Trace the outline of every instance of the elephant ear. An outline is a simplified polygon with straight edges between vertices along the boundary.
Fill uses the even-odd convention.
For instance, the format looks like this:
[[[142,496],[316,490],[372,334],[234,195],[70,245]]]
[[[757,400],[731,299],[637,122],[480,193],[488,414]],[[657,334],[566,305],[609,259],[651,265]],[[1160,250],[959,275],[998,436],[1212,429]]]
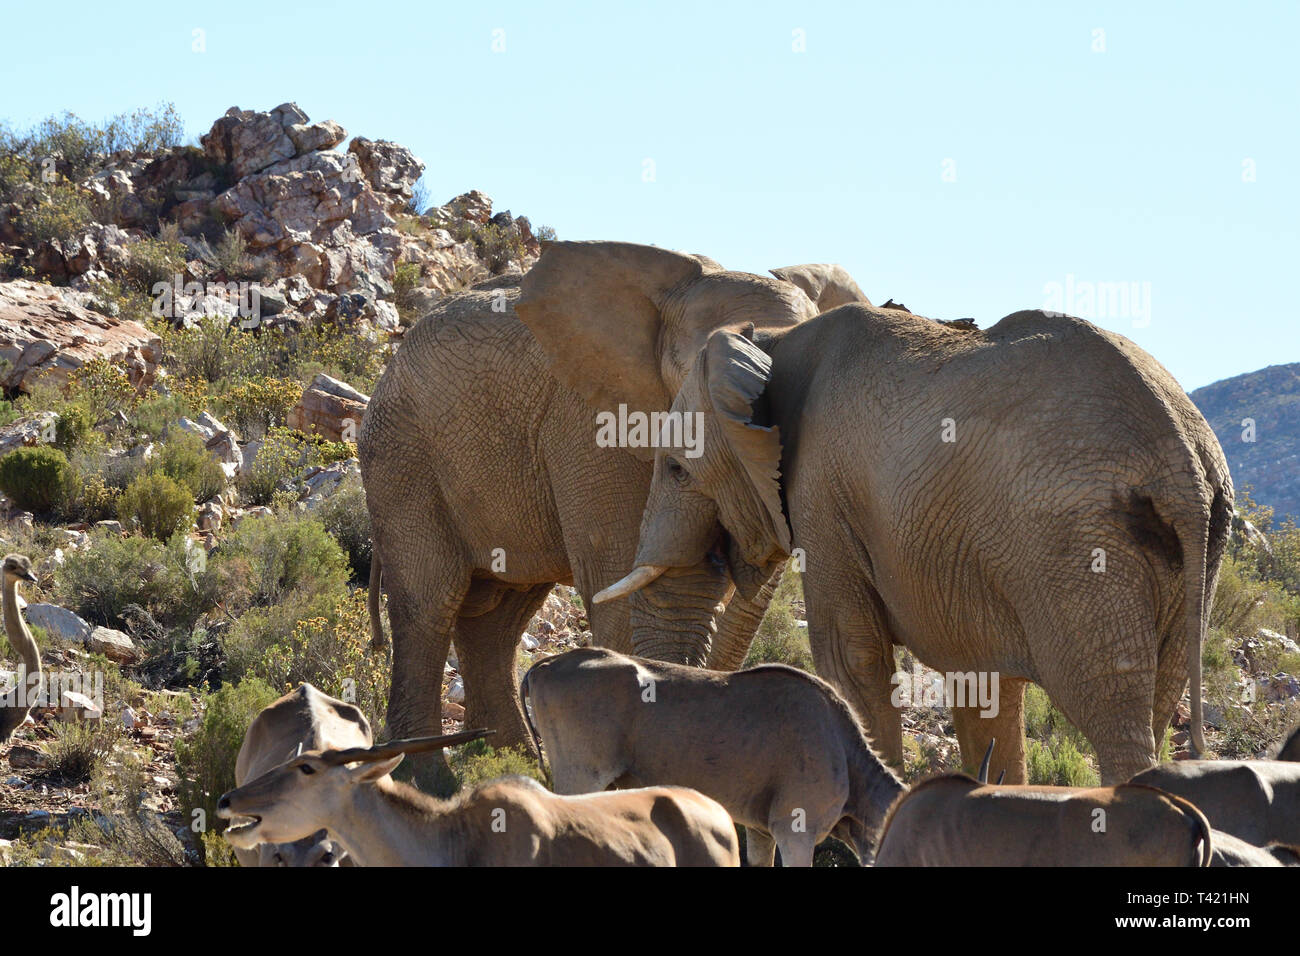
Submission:
[[[760,569],[769,563],[777,552],[787,556],[791,549],[791,534],[782,508],[780,485],[781,442],[778,427],[755,424],[754,408],[770,380],[771,358],[744,336],[723,330],[711,336],[704,351],[704,387],[722,437],[745,477],[739,497],[717,501],[722,524],[728,529],[746,562]]]
[[[699,261],[703,267],[705,273],[726,271],[724,267],[717,261],[706,255],[697,253],[690,254]]]
[[[596,241],[555,241],[547,245],[538,261],[524,278],[514,310],[549,356],[553,374],[596,409],[614,411],[621,402],[632,411],[663,411],[673,400],[660,375],[661,307],[668,292],[698,278],[709,269],[697,256],[631,243]]]
[[[842,266],[835,264],[805,264],[769,270],[771,274],[800,288],[816,305],[819,312],[824,312],[842,305],[856,302],[872,306],[870,301],[851,276]]]

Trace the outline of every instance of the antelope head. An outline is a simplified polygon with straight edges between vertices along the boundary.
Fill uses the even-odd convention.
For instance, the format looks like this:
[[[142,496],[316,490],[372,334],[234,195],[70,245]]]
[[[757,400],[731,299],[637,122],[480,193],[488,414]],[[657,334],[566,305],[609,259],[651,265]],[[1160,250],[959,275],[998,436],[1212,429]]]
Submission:
[[[224,833],[227,842],[238,849],[250,849],[260,843],[292,843],[336,824],[347,816],[355,786],[374,783],[388,776],[408,753],[424,752],[459,745],[494,734],[494,730],[478,729],[449,735],[401,739],[370,747],[305,752],[244,785],[223,795],[218,802],[217,816],[232,821]]]

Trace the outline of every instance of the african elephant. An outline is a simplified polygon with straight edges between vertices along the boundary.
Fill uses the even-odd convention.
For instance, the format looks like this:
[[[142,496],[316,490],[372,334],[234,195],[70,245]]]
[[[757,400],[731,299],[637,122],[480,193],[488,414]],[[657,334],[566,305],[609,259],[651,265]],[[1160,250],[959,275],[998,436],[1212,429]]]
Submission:
[[[1200,646],[1232,514],[1233,489],[1222,451],[1203,418],[1168,372],[1132,342],[1076,318],[1033,311],[1014,313],[984,332],[903,312],[848,304],[785,332],[766,335],[715,334],[697,355],[671,409],[704,415],[704,454],[688,459],[678,447],[659,448],[633,574],[595,598],[598,603],[633,591],[666,569],[692,566],[704,552],[725,552],[737,579],[758,574],[802,548],[806,604],[815,666],[853,702],[887,760],[902,761],[900,714],[891,704],[892,645],[903,645],[938,671],[999,674],[999,712],[980,720],[978,705],[954,707],[954,721],[965,762],[973,763],[996,736],[1008,783],[1024,782],[1023,694],[1033,680],[1096,747],[1105,782],[1123,781],[1154,763],[1155,747],[1191,674],[1193,744],[1201,751]],[[571,342],[565,354],[580,365],[591,351]]]
[[[519,636],[556,582],[573,583],[585,603],[597,641],[618,649],[695,665],[742,658],[771,594],[768,581],[754,582],[716,625],[713,618],[734,588],[719,563],[703,556],[647,589],[632,607],[593,607],[591,595],[618,578],[631,563],[651,476],[653,448],[603,447],[597,443],[596,411],[627,406],[664,412],[704,341],[716,330],[753,324],[764,330],[783,329],[816,314],[814,303],[794,283],[724,270],[710,259],[650,247],[614,242],[553,243],[523,282],[524,296],[506,280],[448,298],[411,328],[377,384],[359,432],[358,448],[374,543],[370,609],[376,644],[382,643],[378,597],[382,580],[393,634],[393,681],[387,721],[391,737],[440,734],[443,666],[453,638],[466,691],[467,725],[496,728],[495,746],[530,745],[521,713],[514,667]],[[553,367],[515,311],[580,328],[600,324],[608,330],[610,359],[637,350],[608,391],[592,391],[604,361],[598,353],[574,363],[562,355]],[[440,754],[415,769],[424,782],[441,790],[449,786]]]

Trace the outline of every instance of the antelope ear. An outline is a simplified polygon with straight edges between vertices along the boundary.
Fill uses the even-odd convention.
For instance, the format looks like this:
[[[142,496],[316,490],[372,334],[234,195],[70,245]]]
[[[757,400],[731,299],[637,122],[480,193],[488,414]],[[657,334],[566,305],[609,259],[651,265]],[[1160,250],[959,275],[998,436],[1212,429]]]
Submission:
[[[362,763],[354,769],[349,770],[351,783],[372,783],[391,773],[403,761],[405,754],[399,753],[393,757],[380,761]]]
[[[804,264],[769,270],[773,276],[796,285],[815,303],[819,312],[824,312],[844,304],[855,302],[871,305],[867,297],[851,276],[843,267],[836,264]]]
[[[670,291],[703,275],[707,266],[695,256],[632,243],[555,241],[548,244],[536,264],[525,277],[514,309],[550,358],[552,374],[599,411],[616,411],[621,402],[630,411],[662,411],[670,406],[672,398],[660,375],[662,318],[661,306]]]
[[[711,335],[703,354],[704,370],[703,380],[709,403],[727,447],[744,474],[740,501],[729,496],[717,502],[720,520],[732,536],[746,562],[760,569],[791,550],[791,534],[781,505],[780,482],[781,443],[778,428],[754,423],[754,408],[770,380],[771,358],[742,335],[724,331]]]

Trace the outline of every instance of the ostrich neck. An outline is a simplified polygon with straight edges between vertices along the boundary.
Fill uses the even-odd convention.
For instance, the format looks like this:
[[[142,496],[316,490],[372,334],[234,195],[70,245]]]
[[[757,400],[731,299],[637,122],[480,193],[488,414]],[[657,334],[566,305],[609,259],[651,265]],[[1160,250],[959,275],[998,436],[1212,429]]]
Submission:
[[[4,583],[3,609],[5,632],[10,644],[25,666],[28,674],[39,673],[41,669],[40,657],[36,643],[19,610],[17,598],[17,580],[9,580]]]

